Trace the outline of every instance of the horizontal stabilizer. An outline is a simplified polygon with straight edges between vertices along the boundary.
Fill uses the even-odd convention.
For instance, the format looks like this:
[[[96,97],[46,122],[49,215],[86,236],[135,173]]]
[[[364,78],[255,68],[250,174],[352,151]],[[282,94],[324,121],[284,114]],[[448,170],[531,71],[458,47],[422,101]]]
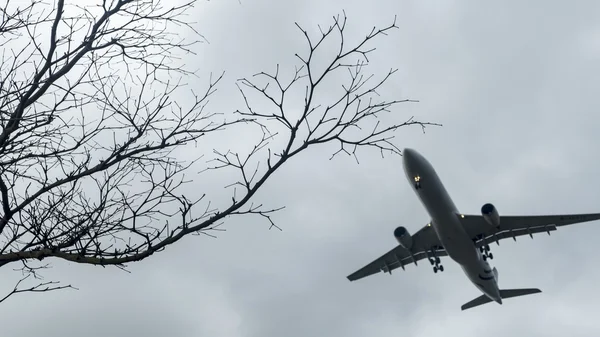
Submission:
[[[542,292],[541,290],[534,288],[527,288],[525,289],[510,289],[500,290],[499,292],[502,299],[528,295]],[[461,309],[464,310],[485,304],[493,301],[487,295],[483,295],[461,306]],[[502,301],[498,302],[501,304]]]
[[[484,295],[483,295],[479,297],[478,297],[471,301],[461,306],[461,309],[464,310],[474,307],[491,302],[492,301],[488,296]]]
[[[538,293],[542,293],[540,289],[533,288],[529,288],[527,289],[512,289],[500,290],[500,294],[501,298],[508,298],[527,295]]]

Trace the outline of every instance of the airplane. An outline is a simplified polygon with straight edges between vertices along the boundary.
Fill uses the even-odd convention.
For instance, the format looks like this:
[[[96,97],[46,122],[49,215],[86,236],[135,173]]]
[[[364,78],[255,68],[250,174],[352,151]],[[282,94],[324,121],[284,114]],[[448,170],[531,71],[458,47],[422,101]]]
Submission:
[[[512,289],[500,289],[498,285],[498,271],[487,262],[493,258],[489,244],[504,239],[527,235],[533,238],[533,234],[556,231],[557,227],[596,220],[600,220],[600,213],[585,214],[500,216],[495,206],[490,203],[483,204],[480,215],[468,215],[459,212],[430,162],[414,149],[407,148],[403,150],[403,167],[407,179],[431,218],[429,222],[412,236],[406,228],[400,225],[393,231],[398,245],[387,253],[347,277],[351,282],[381,272],[392,274],[392,270],[400,267],[405,271],[405,266],[411,263],[418,265],[417,261],[427,258],[432,266],[434,273],[445,271],[439,257],[448,256],[461,266],[468,279],[484,294],[461,306],[462,311],[494,301],[502,305],[502,299],[533,294],[542,292],[536,288]]]

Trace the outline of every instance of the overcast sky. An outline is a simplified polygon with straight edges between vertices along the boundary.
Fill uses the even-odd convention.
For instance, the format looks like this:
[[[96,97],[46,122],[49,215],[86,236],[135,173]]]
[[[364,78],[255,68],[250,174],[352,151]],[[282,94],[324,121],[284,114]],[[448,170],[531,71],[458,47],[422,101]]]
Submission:
[[[491,246],[501,288],[539,287],[544,293],[505,301],[502,306],[493,303],[463,312],[459,306],[481,295],[454,262],[445,260],[445,273],[434,274],[428,263],[389,275],[381,273],[353,283],[345,277],[397,245],[392,230],[401,224],[414,233],[430,220],[404,178],[400,157],[380,158],[377,152],[362,152],[359,165],[349,156],[329,161],[330,149],[315,149],[285,165],[257,197],[267,205],[288,207],[274,218],[284,231],[270,230],[260,218],[229,222],[218,238],[190,237],[144,261],[130,266],[131,275],[115,269],[56,263],[46,276],[74,284],[81,290],[17,296],[0,305],[1,336],[172,336],[176,337],[417,336],[447,335],[528,336],[599,336],[597,286],[600,276],[596,257],[600,223],[587,223],[561,229],[550,237],[545,234]],[[492,202],[502,214],[578,213],[600,211],[600,154],[598,80],[600,73],[600,3],[593,1],[562,2],[554,1],[503,2],[457,1],[379,1],[241,0],[201,1],[193,14],[210,43],[198,47],[199,56],[189,59],[204,72],[227,70],[222,92],[232,92],[234,79],[274,68],[276,63],[293,70],[295,53],[306,49],[294,20],[309,29],[329,24],[331,16],[346,10],[353,39],[361,37],[374,25],[387,25],[398,14],[399,31],[377,41],[372,72],[386,72],[390,66],[400,70],[383,94],[390,97],[419,99],[420,103],[396,107],[400,120],[413,114],[420,119],[444,124],[439,128],[402,130],[398,135],[397,146],[415,148],[431,161],[461,212],[478,213],[482,204]],[[0,271],[2,292],[11,290],[14,274],[8,267]],[[216,101],[214,106],[241,108]]]

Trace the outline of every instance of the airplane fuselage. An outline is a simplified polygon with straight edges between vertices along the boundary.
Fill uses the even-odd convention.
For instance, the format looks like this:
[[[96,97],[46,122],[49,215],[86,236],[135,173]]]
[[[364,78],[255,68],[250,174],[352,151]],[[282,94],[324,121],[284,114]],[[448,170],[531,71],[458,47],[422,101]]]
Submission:
[[[463,227],[459,219],[460,214],[433,167],[427,160],[416,151],[409,149],[405,149],[403,163],[407,179],[431,218],[431,224],[449,257],[460,265],[468,278],[478,289],[491,299],[501,304],[502,302],[498,285],[497,275],[478,249]]]

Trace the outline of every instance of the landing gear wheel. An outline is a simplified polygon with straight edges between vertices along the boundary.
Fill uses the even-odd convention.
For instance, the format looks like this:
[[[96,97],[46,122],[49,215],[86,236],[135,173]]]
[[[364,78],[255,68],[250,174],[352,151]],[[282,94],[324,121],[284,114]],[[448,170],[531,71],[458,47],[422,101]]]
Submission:
[[[480,252],[483,253],[484,253],[484,247],[482,247],[484,246],[480,247]]]
[[[483,255],[483,261],[486,261],[487,259],[487,255]]]
[[[436,257],[435,260],[436,264],[439,264],[441,262],[439,257]]]
[[[485,251],[488,252],[490,251],[490,249],[489,245],[486,244],[485,247]]]
[[[430,258],[429,261],[432,266],[436,263],[435,262],[434,260]]]
[[[444,267],[441,265],[440,264],[439,269],[442,273],[444,271]]]
[[[492,253],[488,253],[488,255],[489,259],[493,259],[493,254]]]
[[[433,268],[434,273],[437,273],[438,271],[438,269],[435,265]]]

